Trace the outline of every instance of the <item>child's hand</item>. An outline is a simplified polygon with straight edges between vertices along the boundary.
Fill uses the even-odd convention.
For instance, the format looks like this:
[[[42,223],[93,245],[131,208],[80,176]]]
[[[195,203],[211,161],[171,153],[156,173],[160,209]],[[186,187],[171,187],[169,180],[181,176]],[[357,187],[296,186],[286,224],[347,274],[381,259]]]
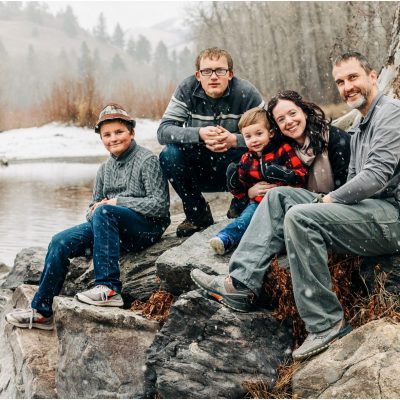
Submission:
[[[267,182],[263,181],[261,181],[256,184],[250,188],[249,188],[248,192],[248,196],[251,200],[252,199],[259,196],[263,197],[269,190],[278,186],[275,184],[271,184]]]

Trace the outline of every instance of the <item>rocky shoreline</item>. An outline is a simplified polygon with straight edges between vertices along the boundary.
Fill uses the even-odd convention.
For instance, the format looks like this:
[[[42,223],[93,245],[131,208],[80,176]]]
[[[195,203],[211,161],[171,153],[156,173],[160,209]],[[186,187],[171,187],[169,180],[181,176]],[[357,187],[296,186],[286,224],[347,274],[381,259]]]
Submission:
[[[3,356],[0,365],[0,398],[242,398],[249,394],[249,384],[272,388],[278,377],[279,366],[290,361],[293,337],[290,321],[279,322],[269,308],[261,308],[251,313],[238,313],[202,296],[192,283],[189,276],[191,269],[196,268],[215,273],[226,273],[230,256],[216,256],[208,245],[209,239],[228,222],[224,214],[230,197],[228,193],[207,196],[217,223],[187,239],[177,238],[174,232],[176,226],[183,218],[183,214],[173,213],[171,226],[160,242],[139,254],[125,254],[120,259],[125,309],[96,307],[77,302],[73,297],[75,293],[91,285],[94,279],[92,261],[83,257],[73,259],[62,295],[56,298],[54,305],[56,330],[48,332],[15,328],[5,323],[4,314],[15,307],[27,307],[38,283],[46,250],[42,248],[29,248],[20,251],[10,272],[6,266],[0,266],[0,352]],[[400,396],[400,385],[394,377],[400,366],[400,326],[391,320],[381,319],[367,323],[334,344],[325,352],[301,364],[292,379],[292,397],[315,398],[337,397],[344,398],[387,398]],[[175,295],[166,323],[145,319],[140,312],[128,310],[133,300],[146,301],[153,292],[163,289]],[[397,272],[388,272],[391,289],[398,292],[400,278]],[[400,258],[392,257],[384,261],[393,268],[389,271],[397,271]],[[279,260],[282,265],[286,262],[284,257]],[[374,265],[381,260],[373,260]]]

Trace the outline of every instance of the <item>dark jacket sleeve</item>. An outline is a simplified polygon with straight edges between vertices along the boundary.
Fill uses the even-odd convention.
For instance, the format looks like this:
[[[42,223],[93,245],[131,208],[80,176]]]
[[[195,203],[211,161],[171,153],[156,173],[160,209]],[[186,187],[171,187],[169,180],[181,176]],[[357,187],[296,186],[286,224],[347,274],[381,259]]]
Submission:
[[[270,183],[279,183],[285,185],[298,186],[303,187],[305,184],[308,168],[303,164],[289,144],[285,142],[278,150],[278,156],[275,162],[266,162],[262,160],[260,162],[260,171],[264,180]]]
[[[330,133],[329,137],[328,150],[328,155],[332,170],[334,179],[334,185],[335,189],[343,185],[347,181],[348,169],[350,158],[350,143],[351,135],[348,133],[334,126],[330,126]]]
[[[184,126],[188,122],[191,105],[189,101],[190,97],[186,94],[191,89],[186,80],[179,85],[172,96],[163,116],[159,127],[157,131],[157,136],[159,143],[163,145],[175,143],[182,144],[195,143],[199,143],[199,127],[192,127]]]
[[[226,173],[227,181],[227,185],[228,189],[235,198],[240,199],[247,197],[247,193],[248,191],[249,185],[244,182],[240,177],[240,173],[241,167],[246,159],[246,152],[242,157],[242,158],[239,164],[231,163],[229,164]]]

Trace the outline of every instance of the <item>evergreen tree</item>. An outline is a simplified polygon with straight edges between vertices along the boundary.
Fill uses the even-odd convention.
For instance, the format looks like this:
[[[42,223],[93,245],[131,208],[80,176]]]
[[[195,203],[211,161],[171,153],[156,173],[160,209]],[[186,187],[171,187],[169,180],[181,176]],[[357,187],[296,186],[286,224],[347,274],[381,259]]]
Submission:
[[[136,56],[138,61],[141,62],[149,63],[151,59],[151,45],[148,39],[144,36],[140,34],[136,45]]]
[[[171,54],[170,65],[170,79],[174,82],[176,82],[178,79],[178,72],[179,72],[178,68],[178,64],[176,50],[173,50]]]
[[[153,60],[152,64],[155,72],[155,80],[159,88],[164,83],[171,80],[171,63],[168,55],[168,51],[166,46],[164,42],[160,41],[157,46],[154,52]]]
[[[126,49],[127,54],[131,56],[132,58],[136,58],[136,44],[133,38],[129,38]]]
[[[86,42],[87,41],[83,41],[81,45],[80,55],[78,59],[78,73],[81,78],[84,78],[92,75],[94,69],[93,60],[90,53],[90,50]]]
[[[95,38],[101,42],[104,43],[109,41],[109,37],[107,33],[106,22],[105,18],[102,12],[101,14],[100,12],[97,25],[94,27],[93,32]]]
[[[94,68],[97,69],[97,68],[101,63],[100,55],[98,50],[96,47],[93,52],[93,56],[92,59]]]
[[[111,43],[117,47],[121,48],[122,50],[124,47],[125,41],[124,37],[124,33],[119,24],[120,23],[117,23],[112,38]]]
[[[118,72],[125,71],[126,69],[125,65],[119,54],[115,54],[112,60],[111,65],[111,70],[114,72]]]
[[[190,50],[185,46],[181,52],[179,54],[178,58],[178,62],[179,78],[183,79],[182,78],[187,76],[193,74],[194,68],[194,57]]]
[[[76,16],[74,14],[72,9],[70,5],[68,5],[65,11],[66,12],[61,13],[62,23],[63,29],[69,36],[74,37],[78,33],[79,27]]]
[[[155,69],[162,70],[166,71],[170,69],[170,60],[168,54],[168,50],[164,42],[163,41],[159,41],[155,50],[153,58],[153,65]]]

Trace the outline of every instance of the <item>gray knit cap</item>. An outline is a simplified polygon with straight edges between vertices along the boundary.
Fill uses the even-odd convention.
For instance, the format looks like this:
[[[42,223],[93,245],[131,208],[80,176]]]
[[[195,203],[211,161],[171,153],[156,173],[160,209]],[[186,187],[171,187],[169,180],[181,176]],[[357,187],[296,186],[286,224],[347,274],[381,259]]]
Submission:
[[[134,128],[137,122],[128,114],[124,108],[119,105],[115,103],[111,103],[106,105],[100,113],[98,120],[95,126],[95,132],[98,133],[100,132],[100,126],[104,121],[118,119],[126,121],[131,124],[132,128]]]

